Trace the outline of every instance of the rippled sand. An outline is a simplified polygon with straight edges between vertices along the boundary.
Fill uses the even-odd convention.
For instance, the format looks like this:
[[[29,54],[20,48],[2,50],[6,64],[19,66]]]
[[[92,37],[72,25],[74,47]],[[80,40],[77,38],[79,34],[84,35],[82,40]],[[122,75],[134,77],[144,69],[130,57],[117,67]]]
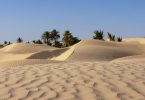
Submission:
[[[0,100],[145,100],[145,45],[136,43],[126,43],[111,42],[92,40],[84,40],[79,43],[71,47],[61,49],[48,46],[44,45],[26,44],[13,44],[6,47],[0,49]]]
[[[24,65],[12,67],[7,65],[6,67],[1,66],[0,72],[0,99],[3,100],[145,100],[145,63],[141,63],[113,62],[84,62],[80,63],[66,62],[50,62],[47,64],[42,64]]]

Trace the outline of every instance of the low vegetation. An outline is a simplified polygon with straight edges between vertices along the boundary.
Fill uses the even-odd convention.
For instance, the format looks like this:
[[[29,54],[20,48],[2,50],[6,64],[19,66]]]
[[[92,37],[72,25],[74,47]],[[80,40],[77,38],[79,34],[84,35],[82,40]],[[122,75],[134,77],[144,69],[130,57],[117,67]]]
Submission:
[[[117,41],[120,42],[122,42],[122,38],[121,37],[117,37]]]
[[[115,35],[111,34],[113,33],[108,32],[108,39],[111,41],[115,41],[116,39],[115,40]]]
[[[104,40],[104,33],[101,29],[100,31],[96,30],[98,31],[94,31],[95,36],[93,36],[93,40],[94,39]]]
[[[19,43],[22,43],[23,41],[24,40],[20,37],[16,39],[18,40],[15,42]]]
[[[95,36],[94,34],[93,39],[104,40],[104,36],[105,36],[103,31],[101,30],[97,30],[94,32]],[[122,38],[121,37],[117,37],[116,39],[116,36],[109,32],[107,33],[109,41],[113,41],[122,42]]]

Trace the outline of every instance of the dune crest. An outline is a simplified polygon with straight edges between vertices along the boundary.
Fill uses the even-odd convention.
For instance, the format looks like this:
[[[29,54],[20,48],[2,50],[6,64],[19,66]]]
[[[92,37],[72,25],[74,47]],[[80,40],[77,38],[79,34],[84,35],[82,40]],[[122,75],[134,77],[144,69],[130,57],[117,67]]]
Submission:
[[[56,57],[54,57],[50,60],[52,60],[65,61],[66,60],[72,55],[73,55],[74,50],[75,52],[75,47],[79,44],[76,44],[74,45],[68,48],[70,49],[60,55]]]

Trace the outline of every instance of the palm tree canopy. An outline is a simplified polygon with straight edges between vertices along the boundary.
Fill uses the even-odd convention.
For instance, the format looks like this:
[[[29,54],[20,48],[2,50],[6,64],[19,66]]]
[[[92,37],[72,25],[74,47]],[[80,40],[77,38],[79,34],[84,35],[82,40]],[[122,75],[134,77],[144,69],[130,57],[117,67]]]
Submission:
[[[42,34],[42,39],[45,40],[50,38],[50,32],[46,31]]]
[[[77,37],[73,37],[72,33],[71,32],[67,30],[67,31],[64,32],[62,40],[63,40],[65,48],[66,47],[67,47],[79,42],[80,41]]]
[[[50,43],[49,38],[50,40],[50,32],[46,31],[42,34],[42,37],[41,37],[45,44],[46,42],[48,46]]]
[[[60,37],[59,33],[58,35],[59,32],[55,29],[53,30],[52,30],[50,34],[50,38],[55,41],[59,39]]]

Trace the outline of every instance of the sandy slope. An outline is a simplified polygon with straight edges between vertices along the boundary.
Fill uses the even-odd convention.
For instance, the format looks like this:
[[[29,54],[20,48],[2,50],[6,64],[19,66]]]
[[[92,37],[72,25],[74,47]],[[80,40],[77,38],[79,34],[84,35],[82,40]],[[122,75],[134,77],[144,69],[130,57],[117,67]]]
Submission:
[[[38,52],[44,50],[52,50],[56,48],[53,47],[39,44],[31,44],[19,43],[15,43],[10,45],[9,45],[1,49],[0,52],[7,53],[17,53],[15,54],[24,53],[31,53]]]
[[[55,58],[53,58],[53,60],[57,60],[64,61],[64,60],[71,61],[97,61],[95,60],[100,61],[110,61],[114,59],[123,57],[137,55],[141,55],[145,54],[145,45],[141,44],[136,44],[124,43],[110,42],[94,40],[84,40],[79,43],[73,46],[67,51],[63,53],[59,56]]]
[[[16,44],[12,44],[0,49],[0,62],[5,61],[10,61],[23,60],[28,58],[32,58],[30,57],[32,56],[36,53],[37,55],[37,53],[46,51],[49,52],[53,50],[57,49],[57,48],[49,46],[36,44],[28,44],[18,43],[14,43]],[[48,55],[44,53],[46,57]],[[43,54],[42,56],[39,57],[42,58],[43,58]]]
[[[140,55],[144,55],[145,53],[145,45],[141,44],[120,43],[114,42],[110,42],[94,40],[84,40],[79,43],[69,48],[65,48],[61,49],[48,46],[44,45],[28,44],[18,44],[20,43],[10,45],[1,49],[0,52],[0,60],[3,61],[21,60],[28,59],[49,59],[59,61],[97,61],[110,61],[115,59],[118,58],[129,56]]]
[[[145,62],[145,55],[138,55],[134,56],[129,56],[116,59],[111,61],[112,62],[131,62],[129,63],[136,62],[138,63]]]
[[[124,43],[108,42],[93,40],[85,40],[69,48],[60,49],[42,45],[26,44],[17,44],[11,45],[0,50],[0,100],[145,100],[145,45],[141,44],[128,43]]]
[[[145,38],[126,38],[122,41],[126,42],[139,44],[145,44]]]
[[[47,50],[38,52],[33,54],[26,59],[51,59],[60,55],[69,49],[70,48],[65,48],[59,49],[58,47],[57,49],[51,50]]]

